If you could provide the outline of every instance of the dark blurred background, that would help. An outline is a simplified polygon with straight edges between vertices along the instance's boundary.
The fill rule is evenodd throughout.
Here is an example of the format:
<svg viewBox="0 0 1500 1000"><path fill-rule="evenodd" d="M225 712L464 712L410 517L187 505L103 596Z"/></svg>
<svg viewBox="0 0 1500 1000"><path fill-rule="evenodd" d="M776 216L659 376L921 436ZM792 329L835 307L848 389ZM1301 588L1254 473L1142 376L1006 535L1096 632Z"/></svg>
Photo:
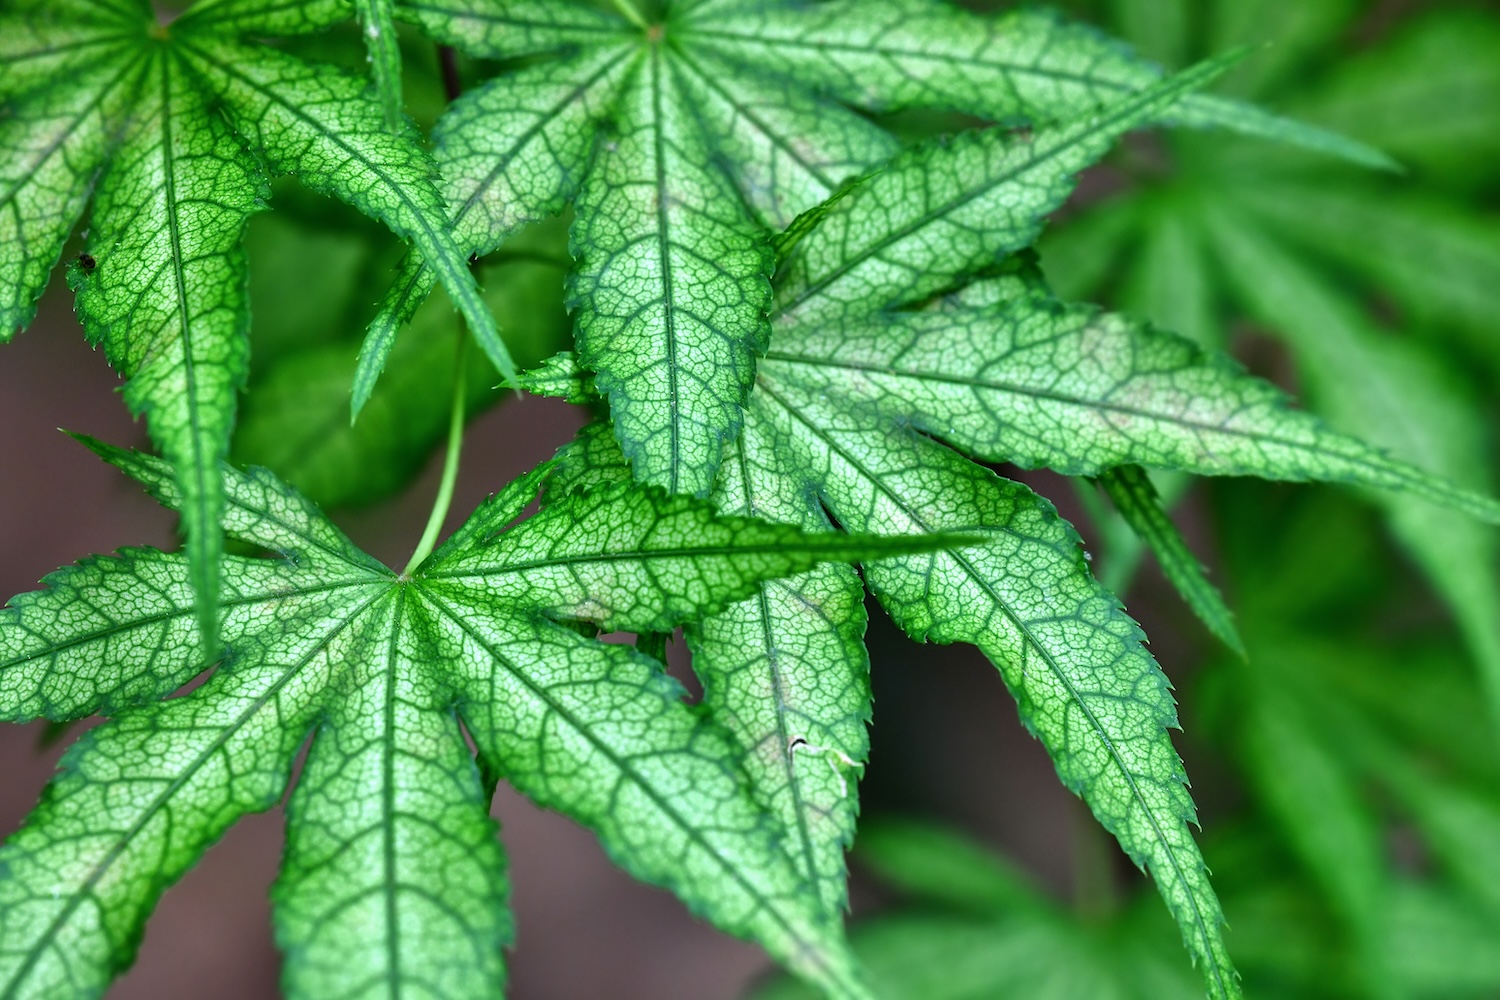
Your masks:
<svg viewBox="0 0 1500 1000"><path fill-rule="evenodd" d="M1484 978L1500 951L1500 908L1483 909L1487 878L1500 893L1500 778L1481 668L1486 650L1483 579L1496 573L1491 539L1474 558L1469 598L1403 533L1401 512L1340 490L1247 483L1161 484L1188 539L1241 615L1252 667L1236 664L1204 630L1088 490L1053 475L1022 475L1079 526L1102 577L1119 588L1183 700L1183 751L1231 924L1230 944L1261 996L1500 996L1500 973ZM1059 290L1137 312L1235 355L1357 433L1371 403L1319 369L1311 343L1244 284L1249 264L1311 283L1302 299L1348 321L1354 358L1371 342L1369 379L1436 365L1439 401L1456 406L1476 485L1494 458L1500 343L1492 322L1500 273L1494 156L1500 143L1500 11L1494 3L1098 2L1073 11L1174 67L1241 40L1272 40L1226 86L1384 147L1409 167L1402 177L1375 177L1312 157L1211 136L1143 135L1089 177L1043 248L1043 263ZM436 486L445 393L424 401L410 385L388 388L351 435L344 396L359 331L401 250L388 236L341 208L279 183L274 208L250 224L255 361L236 457L269 465L332 507L355 541L393 564L413 548ZM1059 783L1042 748L1024 732L996 670L976 650L912 645L872 606L870 634L877 711L862 797L866 822L913 816L968 835L1081 920L1118 920L1149 887ZM670 897L619 874L590 835L501 788L496 802L514 882L520 940L509 961L515 998L736 998L769 972L760 952L697 923ZM116 393L120 383L85 342L58 277L35 324L0 355L0 594L17 594L76 557L128 545L174 546L175 519L56 428L145 446ZM280 859L281 810L243 820L161 901L134 966L111 996L275 997L278 973L266 895ZM451 527L485 495L565 444L587 415L554 400L499 398L480 375ZM531 361L561 345L561 226L541 226L485 272L497 309ZM16 829L69 741L39 726L0 727L0 832ZM1349 728L1323 727L1321 714L1273 739L1254 719L1294 719L1264 688L1292 665L1319 686L1301 705L1349 705ZM447 366L451 310L434 303L391 366L418 381ZM1192 200L1227 190L1277 253L1234 257ZM1413 883L1438 893L1416 931L1364 926L1352 911ZM1387 990L1359 970L1373 943L1397 941L1439 967L1466 963L1475 974L1447 980L1403 967ZM856 917L901 908L910 897L870 870L855 862L852 896ZM426 125L442 102L430 51L411 37L409 100ZM1433 240L1391 265L1411 244L1358 225L1371 206L1384 206ZM1380 762L1455 791L1469 812L1369 777ZM1350 195L1318 206L1316 234L1303 239L1279 192ZM1329 747L1330 733L1373 730L1367 753ZM1301 828L1297 809L1331 808L1328 837ZM1328 771L1323 786L1275 777L1303 763ZM915 135L964 125L937 119L897 123ZM1362 869L1326 868L1372 844ZM355 510L352 494L374 490L391 499ZM1143 919L1171 956L1176 932ZM1449 857L1467 852L1478 869L1453 872ZM672 668L686 679L685 651L675 643Z"/></svg>

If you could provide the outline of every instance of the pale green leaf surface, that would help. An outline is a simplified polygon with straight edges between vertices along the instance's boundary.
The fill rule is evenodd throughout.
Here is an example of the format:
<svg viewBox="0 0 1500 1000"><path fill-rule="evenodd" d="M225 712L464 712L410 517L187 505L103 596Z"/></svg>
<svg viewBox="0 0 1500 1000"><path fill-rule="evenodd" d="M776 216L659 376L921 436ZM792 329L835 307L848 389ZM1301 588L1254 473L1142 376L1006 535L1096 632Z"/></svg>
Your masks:
<svg viewBox="0 0 1500 1000"><path fill-rule="evenodd" d="M362 656L315 734L297 786L288 803L288 838L282 871L271 896L277 909L277 936L287 955L282 984L289 996L315 998L389 997L395 994L441 997L490 997L502 995L505 977L500 949L513 943L504 863L478 771L455 721L450 678L445 678L437 640L404 607L409 595L401 591L366 617Z"/></svg>
<svg viewBox="0 0 1500 1000"><path fill-rule="evenodd" d="M614 13L576 2L551 0L402 0L397 13L420 24L430 36L483 58L502 60L531 55L567 51L619 41L625 34L634 34L632 27Z"/></svg>
<svg viewBox="0 0 1500 1000"><path fill-rule="evenodd" d="M868 656L862 640L866 622L861 581L845 566L825 566L789 579L767 583L755 594L686 629L695 672L705 688L702 703L742 749L753 796L780 822L783 847L808 884L817 888L829 919L839 920L846 906L844 851L853 837L857 812L857 781L869 748L865 730L870 714ZM776 456L759 452L763 437L749 430L730 450L713 500L722 512L773 519L813 530L831 530L822 509L790 479L776 474ZM593 424L563 451L553 490L592 488L628 480L629 470L605 424Z"/></svg>
<svg viewBox="0 0 1500 1000"><path fill-rule="evenodd" d="M827 923L773 838L773 827L749 799L729 762L735 754L720 731L680 703L681 692L653 661L625 647L603 645L538 619L466 613L447 589L425 598L446 649L464 665L462 715L487 765L541 805L563 811L599 833L613 859L637 877L672 889L697 913L729 932L761 942L774 956L836 997L863 996L847 957L835 945L838 925Z"/></svg>
<svg viewBox="0 0 1500 1000"><path fill-rule="evenodd" d="M453 234L461 252L484 256L524 225L557 214L574 199L598 137L606 98L614 93L631 66L632 47L621 45L590 51L576 59L541 64L467 92L448 108L433 136L442 172L442 192L453 209ZM421 255L412 253L402 263L399 275L380 303L362 349L354 384L353 411L358 415L373 392L402 326L411 321L432 287L436 277Z"/></svg>
<svg viewBox="0 0 1500 1000"><path fill-rule="evenodd" d="M412 579L398 578L356 549L306 501L266 473L226 470L225 530L286 558L236 561L236 576L261 587L224 616L225 663L191 695L133 710L125 704L166 690L203 667L203 644L194 640L183 557L142 550L62 571L52 590L22 598L0 620L0 641L20 655L0 676L13 703L58 699L9 682L49 665L90 654L111 666L123 686L97 685L84 672L63 692L74 714L110 705L124 712L71 751L42 807L0 853L1 982L9 996L97 993L132 957L143 919L158 897L239 814L269 808L282 794L298 747L313 737L302 781L289 804L289 847L276 897L278 939L287 952L286 986L293 997L388 995L393 991L491 997L503 979L498 950L510 937L502 862L485 812L483 785L456 725L455 701L490 773L508 776L523 792L598 831L611 855L637 876L674 889L696 913L755 941L835 997L864 997L837 928L779 844L770 818L749 794L731 741L652 661L625 647L601 644L546 619L554 613L611 627L669 630L691 616L740 600L770 576L808 570L822 561L924 551L959 537L876 539L717 516L708 504L632 486L568 493L514 526L550 467L544 466L487 503ZM162 460L93 444L170 505L186 495ZM141 645L109 647L134 629ZM70 614L46 614L66 601Z"/></svg>
<svg viewBox="0 0 1500 1000"><path fill-rule="evenodd" d="M711 164L711 153L677 76L682 72L659 48L653 48L636 68L620 99L618 134L600 151L580 193L571 244L579 265L570 280L570 297L578 308L577 339L580 361L596 373L596 385L610 400L616 432L638 478L676 492L705 495L712 486L725 441L738 431L741 405L754 376L754 356L766 347L774 255L767 241L745 217L727 176Z"/></svg>
<svg viewBox="0 0 1500 1000"><path fill-rule="evenodd" d="M387 129L378 104L365 95L359 80L267 50L247 51L243 46L217 36L193 34L183 47L195 67L224 101L231 120L275 171L293 173L308 187L340 198L412 242L434 269L483 350L503 375L514 375L513 363L450 231L447 208L433 181L431 163L417 144L409 122L396 134Z"/></svg>
<svg viewBox="0 0 1500 1000"><path fill-rule="evenodd" d="M194 591L198 594L200 627L213 645L223 537L218 531L223 490L218 476L234 421L236 400L247 373L249 315L243 238L246 221L269 193L264 177L220 117L209 112L190 75L172 54L163 52L146 61L131 127L99 181L88 247L97 267L73 273L78 308L91 341L102 344L112 366L129 379L124 398L133 413L146 415L152 437L175 468L183 491L182 515Z"/></svg>
<svg viewBox="0 0 1500 1000"><path fill-rule="evenodd" d="M847 906L844 853L853 838L858 814L857 787L869 749L866 729L871 713L868 654L862 641L866 623L862 582L849 567L829 565L792 578L763 584L756 595L707 618L686 633L704 689L703 703L746 752L745 766L755 798L781 823L784 849L808 883L816 887L828 918L838 920ZM731 447L713 499L721 511L797 524L809 530L830 530L827 516L813 498L777 472L778 458L765 450L765 437L750 431Z"/></svg>
<svg viewBox="0 0 1500 1000"><path fill-rule="evenodd" d="M174 24L175 28L231 35L274 36L295 36L317 32L350 21L354 11L350 0L196 0Z"/></svg>
<svg viewBox="0 0 1500 1000"><path fill-rule="evenodd" d="M876 314L862 339L858 323L840 329L806 321L799 311L779 314L776 345L761 368L741 447L772 462L760 475L791 495L818 493L847 530L935 531L1003 528L997 541L954 558L891 560L867 567L868 578L899 622L915 636L977 643L996 661L1021 703L1022 716L1049 748L1067 785L1081 792L1131 855L1151 870L1217 996L1236 996L1237 987L1223 946L1219 910L1186 823L1193 812L1165 727L1176 722L1165 679L1139 644L1139 631L1088 575L1073 535L1046 505L1020 486L1004 483L946 449L899 430L910 423L904 393L871 387L883 365L818 382L779 356L782 343L838 339L843 353L852 338L898 354L924 350L920 339L896 346L886 322L949 325L957 315L994 316L982 294L971 303L912 314ZM860 210L859 201L895 172L887 172L848 196L823 222ZM923 251L944 260L950 243L913 241L910 269L921 273ZM837 266L812 243L821 226L798 246L823 266ZM811 314L840 316L837 305L825 307L809 292ZM943 406L939 433L952 434L952 414ZM854 315L868 315L886 300L856 306ZM954 276L977 270L982 261L952 268ZM954 354L951 343L931 352ZM1058 604L1076 610L1059 617Z"/></svg>
<svg viewBox="0 0 1500 1000"><path fill-rule="evenodd" d="M192 589L180 562L168 562L153 550L125 550L115 557L96 557L52 574L42 581L47 589L13 598L0 614L0 705L7 721L77 719L96 712L111 714L170 693L212 662L203 654ZM226 630L240 631L293 583L294 575L282 564L229 557L221 608Z"/></svg>
<svg viewBox="0 0 1500 1000"><path fill-rule="evenodd" d="M553 504L515 527L508 527L511 499L503 494L486 504L459 536L424 565L422 575L434 589L449 585L478 588L495 600L521 601L558 618L593 620L608 630L667 632L685 619L713 612L753 591L760 580L791 575L826 561L846 561L965 543L970 538L953 532L934 539L887 538L833 533L804 533L796 527L717 515L703 502L682 498L671 499L623 484L612 488L573 494L566 505Z"/></svg>
<svg viewBox="0 0 1500 1000"><path fill-rule="evenodd" d="M1216 475L1256 475L1276 479L1342 481L1407 492L1492 520L1500 516L1500 505L1392 458L1289 407L1284 395L1267 383L1246 376L1231 359L1205 354L1192 343L1116 315L1060 305L1032 294L997 308L878 313L859 324L806 323L795 313L779 326L762 368L806 394L838 393L853 406L876 407L894 419L915 419L924 430L993 461L1010 461L1025 467L1047 466L1068 474L1094 475L1117 464L1139 464Z"/></svg>
<svg viewBox="0 0 1500 1000"><path fill-rule="evenodd" d="M1399 173L1403 168L1400 162L1381 149L1348 137L1342 133L1276 114L1260 106L1213 95L1194 95L1184 101L1183 109L1170 117L1169 124L1207 128L1215 127L1341 160L1366 168Z"/></svg>
<svg viewBox="0 0 1500 1000"><path fill-rule="evenodd" d="M302 600L297 614L271 617L278 625L266 636L263 615L247 636L224 632L225 644L234 651L232 665L190 695L141 709L90 733L62 759L61 774L29 821L0 852L0 988L10 997L95 996L133 958L144 919L159 897L240 814L268 809L281 797L297 747L318 708L321 691L338 675L346 658L355 653L350 627L385 590L368 584Z"/></svg>
<svg viewBox="0 0 1500 1000"><path fill-rule="evenodd" d="M405 124L401 85L401 54L394 20L395 0L355 0L355 5L365 38L374 85L387 123L393 132L400 132Z"/></svg>
<svg viewBox="0 0 1500 1000"><path fill-rule="evenodd" d="M816 488L840 525L851 531L929 532L990 529L991 544L948 555L887 560L866 566L866 580L891 615L913 638L939 642L974 642L995 662L1018 701L1023 721L1045 744L1066 786L1079 793L1137 863L1149 869L1184 934L1189 950L1202 964L1211 997L1237 996L1238 989L1222 938L1220 911L1187 824L1194 814L1183 771L1165 730L1177 720L1167 681L1140 642L1140 631L1088 574L1077 537L1046 502L932 442L889 426L868 408L845 408L789 393L763 373L753 403L785 474Z"/></svg>
<svg viewBox="0 0 1500 1000"><path fill-rule="evenodd" d="M1165 509L1161 498L1146 472L1138 466L1127 465L1108 470L1098 478L1100 485L1124 519L1152 550L1164 574L1198 617L1215 636L1243 658L1247 656L1244 644L1235 627L1232 614L1218 590L1208 581L1204 569L1189 548Z"/></svg>
<svg viewBox="0 0 1500 1000"><path fill-rule="evenodd" d="M943 5L905 0L854 11L846 5L698 4L668 8L661 24L632 29L624 20L578 5L456 0L406 8L434 37L476 55L510 59L561 54L562 64L526 64L507 77L520 83L522 113L483 99L460 103L453 123L440 130L459 185L447 192L455 205L507 204L508 176L532 185L532 163L546 184L529 194L545 210L567 194L556 178L579 184L573 246L579 264L572 284L580 355L611 402L616 431L638 477L676 492L707 494L727 440L737 432L757 354L765 345L766 272L771 268L758 223L785 224L889 153L891 140L825 98L831 95L859 106L952 106L997 118L1016 117L984 106L986 94L1002 101L1015 89L1006 73L1028 59L1047 63L1027 80L1026 108L1048 108L1043 120L1082 115L1113 98L1135 118L1082 127L1088 136L1046 176L1063 195L1062 177L1097 158L1116 132L1158 117L1214 70L1174 80L1133 105L1128 98L1160 80L1160 73L1092 34L1047 16L1021 15L1017 21L975 18ZM415 261L405 269L372 328L355 395L357 406L382 367L391 338L427 288ZM933 95L889 97L872 75L867 93L840 89L829 47L859 50L860 58ZM876 42L897 25L918 35L919 60L937 67L917 77ZM1001 47L999 79L970 81L973 60L952 47L973 45L975 30ZM617 58L629 74L581 75L580 88L541 101L531 87ZM598 128L601 113L609 134L578 178L580 156L570 142L552 146L551 134L587 136ZM509 223L503 213L489 220L489 233L460 241L477 249L497 245ZM525 142L537 148L517 161L529 169L505 170ZM940 93L945 85L963 90L958 98ZM828 47L819 32L841 33ZM468 212L478 225L492 212Z"/></svg>
<svg viewBox="0 0 1500 1000"><path fill-rule="evenodd" d="M1073 190L1075 173L1103 157L1115 140L1217 75L1228 64L1222 61L1192 69L1139 95L1130 96L1079 122L1019 137L997 130L966 133L950 143L924 146L907 153L840 202L794 249L777 273L776 317L808 324L861 318L883 306L917 302L1032 243L1040 232L1042 217L1059 206Z"/></svg>
<svg viewBox="0 0 1500 1000"><path fill-rule="evenodd" d="M728 58L794 76L851 104L879 111L918 107L960 111L999 122L1054 122L1075 118L1159 82L1161 70L1089 27L1069 23L1045 10L1019 10L985 18L935 0L840 0L801 7L756 3L701 8L687 12L682 28L693 43L717 49ZM1387 165L1390 160L1367 146L1231 99L1193 94L1161 117L1169 123L1201 128L1220 127L1374 165Z"/></svg>
<svg viewBox="0 0 1500 1000"><path fill-rule="evenodd" d="M696 55L688 47L675 53L680 72L677 79L731 173L739 189L761 223L775 230L786 229L803 210L826 201L844 182L889 159L900 148L892 135L844 107L819 99L795 83L723 61L712 54Z"/></svg>
<svg viewBox="0 0 1500 1000"><path fill-rule="evenodd" d="M87 68L117 61L138 29L135 14L109 6L101 8L84 0L49 2L38 0L13 0L0 15L0 96L10 100L33 90L50 86Z"/></svg>
<svg viewBox="0 0 1500 1000"><path fill-rule="evenodd" d="M0 171L0 330L5 338L28 319L62 246L92 192L88 250L70 271L86 333L129 380L124 394L133 412L146 414L151 435L176 468L184 490L183 523L203 632L211 649L219 583L221 486L217 479L248 364L243 223L267 193L260 162L346 199L414 241L435 262L477 337L504 371L509 358L447 228L447 212L413 132L381 130L377 105L359 95L360 82L234 37L293 32L332 24L341 3L211 2L166 25L145 2L39 4L28 0L0 13L8 59L0 89L9 101L0 139L18 152Z"/></svg>
<svg viewBox="0 0 1500 1000"><path fill-rule="evenodd" d="M142 67L127 49L110 45L104 53L89 47L82 54L90 64L73 75L70 82L35 92L16 102L11 113L0 120L0 146L9 152L0 167L0 341L8 340L34 317L35 306L60 255L64 241L82 213L95 176L106 158L113 132L140 82ZM43 73L70 73L70 67L47 66ZM11 22L0 20L0 36L4 36Z"/></svg>
<svg viewBox="0 0 1500 1000"><path fill-rule="evenodd" d="M867 654L862 639L866 621L859 578L843 566L823 566L797 576L764 584L757 593L685 629L695 671L705 688L702 703L737 742L754 796L780 823L782 845L798 872L819 892L828 918L839 920L846 904L844 852L853 836L857 812L857 784L868 749L865 727L871 714ZM823 511L794 481L776 474L776 456L759 452L764 438L749 429L730 450L713 500L722 512L773 519L824 532L831 528ZM561 453L558 471L548 489L559 492L606 487L629 480L629 468L605 423L586 427Z"/></svg>

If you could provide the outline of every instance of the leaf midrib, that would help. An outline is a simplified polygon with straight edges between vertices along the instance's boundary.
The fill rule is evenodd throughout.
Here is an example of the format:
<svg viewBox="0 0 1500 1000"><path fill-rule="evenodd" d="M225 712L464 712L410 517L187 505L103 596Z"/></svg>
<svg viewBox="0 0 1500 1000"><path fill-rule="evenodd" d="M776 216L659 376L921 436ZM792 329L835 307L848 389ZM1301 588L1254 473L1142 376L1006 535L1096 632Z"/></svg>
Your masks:
<svg viewBox="0 0 1500 1000"><path fill-rule="evenodd" d="M797 838L800 844L801 861L805 867L809 885L816 887L823 881L817 869L815 847L805 813L808 806L803 797L792 753L789 749L791 739L786 720L788 709L780 661L780 651L774 640L769 603L766 593L767 582L758 587L755 595L757 620L761 627L761 637L774 698L773 713L776 721L777 759L785 773L788 788L793 799ZM754 481L749 466L747 453L742 444L734 449L745 496L741 516L755 516Z"/></svg>
<svg viewBox="0 0 1500 1000"><path fill-rule="evenodd" d="M501 575L587 564L632 561L646 562L661 559L736 558L747 555L818 553L823 559L836 560L841 552L848 555L858 551L852 541L838 541L850 537L841 533L826 532L811 537L827 539L828 548L806 545L807 537L729 546L688 546L670 549L633 549L611 552L557 556L502 565L422 572L419 578L433 580L440 579L491 578ZM866 558L883 558L891 553L872 551ZM903 539L897 535L889 540L898 548ZM868 536L865 543L878 539L885 540L885 536Z"/></svg>
<svg viewBox="0 0 1500 1000"><path fill-rule="evenodd" d="M192 615L195 609L189 606L136 619L84 634L49 646L43 650L0 662L0 671L8 670L45 657L53 657L77 647L108 639L123 633ZM378 576L365 580L344 580L313 586L282 588L246 595L220 602L220 608L236 608L291 597L309 596L346 588L384 583Z"/></svg>
<svg viewBox="0 0 1500 1000"><path fill-rule="evenodd" d="M764 361L804 365L808 367L840 369L873 375L910 379L921 382L933 382L1031 398L1173 424L1199 432L1220 434L1258 443L1267 443L1347 461L1387 475L1401 475L1400 470L1359 456L1288 438L1178 417L1136 407L1006 382L988 381L977 377L918 371L908 368L836 360L773 350L766 354Z"/></svg>
<svg viewBox="0 0 1500 1000"><path fill-rule="evenodd" d="M177 195L176 161L173 133L174 116L171 85L172 56L161 53L161 111L159 147L162 158L162 180L167 232L169 237L171 274L176 294L178 325L183 348L183 376L189 427L190 473L195 495L186 499L195 508L189 520L189 551L198 547L200 556L212 559L213 546L203 537L217 521L211 508L218 491L211 489L208 480L212 470L217 471L216 456L205 456L199 409L199 386L196 379L195 330L188 312L187 282L182 251L182 236ZM215 607L219 580L199 580L206 592L199 595L200 602L207 601ZM190 558L190 574L195 569Z"/></svg>
<svg viewBox="0 0 1500 1000"><path fill-rule="evenodd" d="M899 227L889 230L879 239L859 250L857 256L842 262L825 276L801 289L791 301L774 307L772 314L773 321L789 313L879 254L927 227L942 221L951 213L983 197L1025 173L1077 148L1089 139L1112 130L1118 123L1137 116L1147 101L1129 101L1081 126L1074 126L1053 134L1051 143L1041 148L1034 142L1024 144L1029 154L1025 159L942 203ZM1015 240L1003 237L997 243L997 253ZM1040 226L1040 219L1032 218L1018 228ZM1015 151L1018 144L1013 142L1000 153L1007 155ZM976 142L986 141L988 136L983 134Z"/></svg>
<svg viewBox="0 0 1500 1000"><path fill-rule="evenodd" d="M1118 81L1103 79L1065 70L1053 70L996 59L981 59L970 56L933 53L893 46L878 45L874 47L836 41L812 41L803 36L781 36L766 38L745 32L719 28L704 28L696 25L683 32L713 40L743 43L768 48L799 48L815 50L819 53L836 52L868 56L874 54L887 58L902 58L931 63L992 68L1011 75L1030 76L1045 80L1072 82L1085 87L1111 90L1117 93L1139 91L1141 87Z"/></svg>

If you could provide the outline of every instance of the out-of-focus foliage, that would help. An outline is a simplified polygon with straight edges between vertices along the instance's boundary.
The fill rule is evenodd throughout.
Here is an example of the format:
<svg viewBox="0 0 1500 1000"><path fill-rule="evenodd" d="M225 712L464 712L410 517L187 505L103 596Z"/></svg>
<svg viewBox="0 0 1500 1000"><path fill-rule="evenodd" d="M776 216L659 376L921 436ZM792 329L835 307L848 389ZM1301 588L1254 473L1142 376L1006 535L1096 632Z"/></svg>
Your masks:
<svg viewBox="0 0 1500 1000"><path fill-rule="evenodd" d="M1500 133L1500 16L1467 6L1431 5L1394 22L1368 6L1339 0L1196 4L1167 0L1120 0L1092 12L1151 55L1171 62L1230 44L1274 42L1232 77L1241 94L1386 149L1408 167L1399 176L1352 170L1334 160L1228 137L1161 132L1134 146L1096 180L1108 192L1044 239L1041 248L1049 278L1064 294L1118 305L1211 346L1229 346L1236 332L1251 329L1277 337L1290 349L1296 386L1331 422L1464 484L1484 489L1493 479L1500 343L1494 328L1494 289L1500 286L1500 220L1481 170ZM1420 501L1383 497L1390 529L1450 606L1482 671L1493 720L1500 720L1500 584L1494 534L1449 517Z"/></svg>

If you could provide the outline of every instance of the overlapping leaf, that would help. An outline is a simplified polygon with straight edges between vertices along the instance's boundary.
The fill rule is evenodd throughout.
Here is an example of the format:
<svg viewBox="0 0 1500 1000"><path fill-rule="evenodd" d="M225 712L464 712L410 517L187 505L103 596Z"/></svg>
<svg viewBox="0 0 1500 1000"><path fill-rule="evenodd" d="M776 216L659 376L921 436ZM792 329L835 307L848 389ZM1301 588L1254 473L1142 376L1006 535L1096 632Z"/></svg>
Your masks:
<svg viewBox="0 0 1500 1000"><path fill-rule="evenodd" d="M915 532L986 529L995 541L964 553L888 561L867 571L868 583L896 620L915 638L976 643L995 661L1069 787L1079 791L1135 860L1149 867L1217 997L1238 992L1218 928L1219 911L1187 827L1193 812L1165 729L1176 720L1166 681L1140 643L1139 631L1088 574L1074 534L1046 502L939 444L934 437L981 459L1093 475L1119 465L1143 464L1211 474L1350 481L1412 491L1496 520L1500 506L1397 462L1288 408L1279 392L1182 340L1117 316L1057 304L1023 271L972 280L1030 242L1042 216L1067 197L1070 176L1122 131L1151 118L1217 70L1211 65L1105 109L1093 118L1018 138L990 131L910 152L827 208L779 270L771 347L760 364L741 439L731 448L715 498L725 510L746 510L809 526L829 524L824 507L844 529ZM854 581L804 579L780 600L777 588L701 625L694 643L709 705L760 758L755 789L787 825L793 857L824 885L839 885L838 855L803 847L797 837L849 812L841 782L803 786L804 776L845 775L864 748L855 723L865 714L857 639L815 619L818 608L857 600ZM813 675L835 649L837 697L794 697L764 708L766 693L797 689L786 678ZM595 432L569 461L579 482L610 474L611 463ZM532 389L577 394L556 364L529 381ZM803 732L821 764L790 749Z"/></svg>
<svg viewBox="0 0 1500 1000"><path fill-rule="evenodd" d="M483 255L523 223L575 204L573 293L579 355L609 400L616 433L639 478L679 492L705 494L740 421L758 357L767 345L772 260L763 227L779 228L894 152L894 139L848 106L875 112L911 107L954 109L999 121L1050 121L1071 117L1158 80L1158 70L1094 33L1029 10L986 20L933 0L893 0L807 4L678 0L664 4L658 23L640 23L578 3L528 0L414 0L399 9L438 39L484 58L515 60L523 67L464 96L444 118L435 137L461 249ZM411 259L383 305L367 344L355 391L356 411L383 368L392 340L434 280L419 256ZM1224 126L1364 156L1368 152L1229 100L1194 96L1172 112L1183 123Z"/></svg>
<svg viewBox="0 0 1500 1000"><path fill-rule="evenodd" d="M58 571L45 591L16 598L0 617L0 709L7 719L70 719L104 710L117 717L72 748L38 810L0 853L0 986L7 997L94 995L132 958L146 916L160 894L240 815L270 807L283 795L297 749L312 738L302 778L288 803L288 853L273 897L290 996L340 996L355 985L456 996L494 997L504 984L500 950L510 939L506 879L479 771L458 725L473 735L484 770L597 831L613 857L636 876L673 889L697 914L756 942L833 996L863 996L832 923L774 844L773 827L745 791L732 744L713 723L683 704L680 687L633 649L588 639L554 620L590 621L605 629L664 630L741 598L762 581L833 560L905 554L962 538L858 538L716 515L708 504L631 486L575 494L516 524L547 472L545 465L490 500L410 578L398 577L358 550L309 503L267 473L227 471L226 530L279 559L232 558L223 619L227 660L193 693L161 701L208 664L183 557L139 549ZM165 501L179 506L187 497L160 461L96 446Z"/></svg>
<svg viewBox="0 0 1500 1000"><path fill-rule="evenodd" d="M1412 176L1388 181L1336 172L1322 161L1173 136L1170 143L1185 169L1134 194L1097 206L1041 246L1045 262L1076 294L1111 295L1133 310L1212 344L1226 341L1229 317L1218 308L1223 301L1285 340L1292 350L1312 401L1341 426L1475 490L1493 487L1493 459L1484 445L1493 414L1484 399L1499 361L1489 304L1500 275L1500 245L1492 219L1454 202L1450 191L1472 186L1476 153L1496 132L1495 104L1484 99L1500 55L1500 20L1478 11L1430 11L1358 57L1331 66L1313 55L1348 28L1355 11L1347 5L1244 4L1225 1L1211 11L1223 45L1277 38L1280 55L1245 83L1256 93L1296 92L1293 106L1321 121L1389 146L1414 167ZM1491 711L1500 719L1500 573L1494 560L1495 533L1467 520L1441 515L1414 495L1384 498L1393 532L1448 602L1485 674ZM1431 338L1452 342L1486 377L1467 378L1431 348ZM1359 299L1391 300L1402 337L1392 337Z"/></svg>
<svg viewBox="0 0 1500 1000"><path fill-rule="evenodd" d="M51 4L26 0L0 12L4 72L0 88L8 112L0 122L0 146L7 150L0 182L0 340L28 322L65 241L93 196L86 251L70 270L86 331L129 382L126 398L175 467L184 492L183 517L201 624L212 638L221 563L218 515L223 503L218 467L225 453L248 360L243 227L267 195L265 169L297 174L314 189L342 198L420 246L478 337L502 368L510 363L491 319L447 230L447 209L432 182L432 168L407 123L392 132L359 81L238 39L242 35L293 34L325 27L350 15L341 3L282 4L251 0L205 0L168 25L159 24L148 5L131 2Z"/></svg>

